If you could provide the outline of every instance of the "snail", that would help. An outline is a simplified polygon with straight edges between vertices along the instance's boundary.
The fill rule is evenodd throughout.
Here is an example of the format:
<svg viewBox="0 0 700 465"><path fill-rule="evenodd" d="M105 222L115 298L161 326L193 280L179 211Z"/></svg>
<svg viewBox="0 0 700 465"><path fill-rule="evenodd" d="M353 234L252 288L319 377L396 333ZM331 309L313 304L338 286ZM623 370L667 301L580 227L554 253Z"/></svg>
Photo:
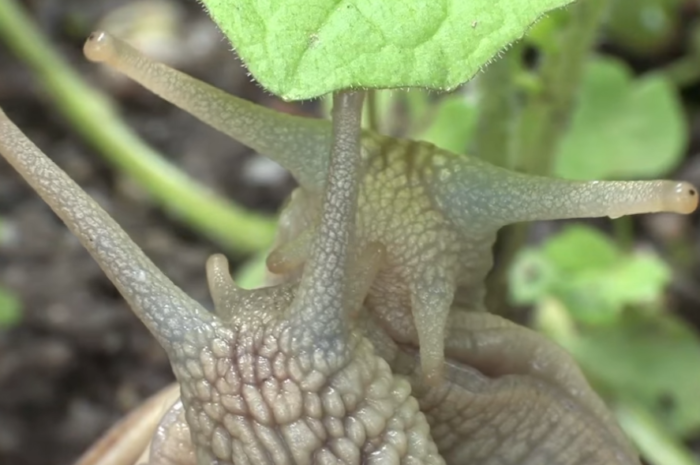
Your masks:
<svg viewBox="0 0 700 465"><path fill-rule="evenodd" d="M280 114L230 95L147 58L117 38L98 31L87 40L84 51L89 60L106 63L215 128L275 160L290 171L300 184L281 216L278 239L266 262L272 274L267 287L244 291L233 282L224 256L216 254L205 265L215 310L212 314L174 285L104 211L22 134L0 109L0 152L73 231L167 353L181 393L162 418L142 462L157 464L449 464L532 463L639 464L639 458L615 420L567 353L535 332L488 313L484 307L484 277L492 265L491 247L498 229L510 223L546 219L624 215L660 211L691 213L698 205L697 189L688 183L671 181L583 182L525 175L493 166L473 157L453 154L423 142L393 139L361 128L363 92L351 90L335 92L332 121Z"/></svg>

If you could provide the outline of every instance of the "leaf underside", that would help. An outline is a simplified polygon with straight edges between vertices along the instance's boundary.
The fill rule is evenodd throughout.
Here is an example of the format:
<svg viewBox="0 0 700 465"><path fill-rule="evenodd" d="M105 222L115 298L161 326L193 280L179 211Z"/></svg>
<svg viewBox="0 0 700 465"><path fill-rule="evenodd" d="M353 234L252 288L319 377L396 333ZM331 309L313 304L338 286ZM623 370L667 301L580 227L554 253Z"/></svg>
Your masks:
<svg viewBox="0 0 700 465"><path fill-rule="evenodd" d="M574 0L409 0L399 1L359 0L202 0L211 16L227 36L255 78L268 90L287 100L309 99L343 88L395 88L418 87L440 90L450 90L467 81L509 44L523 36L529 26L548 11L569 4Z"/></svg>

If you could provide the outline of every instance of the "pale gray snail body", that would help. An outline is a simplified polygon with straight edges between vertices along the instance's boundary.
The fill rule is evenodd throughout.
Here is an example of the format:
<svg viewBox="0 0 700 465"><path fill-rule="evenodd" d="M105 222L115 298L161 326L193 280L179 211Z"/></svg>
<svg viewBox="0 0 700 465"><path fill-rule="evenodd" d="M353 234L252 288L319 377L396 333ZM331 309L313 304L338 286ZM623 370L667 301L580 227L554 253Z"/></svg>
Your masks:
<svg viewBox="0 0 700 465"><path fill-rule="evenodd" d="M216 311L212 314L186 295L156 268L110 217L40 151L0 111L0 151L78 237L167 352L181 390L181 398L164 417L145 460L152 464L466 464L639 464L639 459L612 417L567 353L537 334L483 311L483 280L491 265L491 247L497 230L508 223L538 219L607 216L659 211L692 212L697 204L697 191L690 184L668 181L610 182L576 182L522 175L488 165L475 158L458 156L424 143L394 139L361 130L362 93L341 91L334 96L333 122L282 115L224 93L144 57L123 42L99 32L86 43L86 53L91 60L107 62L166 99L287 167L301 184L282 216L278 242L267 263L278 276L270 287L243 291L232 282L225 257L215 254L205 266ZM457 288L469 297L457 309L451 305Z"/></svg>

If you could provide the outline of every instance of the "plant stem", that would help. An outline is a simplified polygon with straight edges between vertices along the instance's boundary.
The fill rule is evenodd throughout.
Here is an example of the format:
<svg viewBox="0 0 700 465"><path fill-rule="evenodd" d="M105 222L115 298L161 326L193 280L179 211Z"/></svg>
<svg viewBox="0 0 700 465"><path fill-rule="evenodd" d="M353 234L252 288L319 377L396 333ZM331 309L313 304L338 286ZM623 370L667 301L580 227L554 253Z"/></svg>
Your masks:
<svg viewBox="0 0 700 465"><path fill-rule="evenodd" d="M522 47L516 44L513 48L487 66L485 70L476 77L476 84L479 101L479 113L474 144L474 153L487 162L506 168L512 168L512 155L516 98L514 82L515 72L520 65Z"/></svg>
<svg viewBox="0 0 700 465"><path fill-rule="evenodd" d="M700 81L700 57L696 51L680 58L661 69L656 71L655 74L658 74L669 80L674 86L680 89L691 86Z"/></svg>
<svg viewBox="0 0 700 465"><path fill-rule="evenodd" d="M376 90L368 90L367 93L367 104L366 108L367 122L367 126L370 130L375 131L379 131L379 120Z"/></svg>
<svg viewBox="0 0 700 465"><path fill-rule="evenodd" d="M234 276L234 280L238 286L244 289L255 289L261 287L264 283L267 270L266 261L267 257L267 253L261 252L252 256L237 269Z"/></svg>
<svg viewBox="0 0 700 465"><path fill-rule="evenodd" d="M510 296L509 291L509 272L512 267L513 261L518 253L526 243L528 231L527 225L519 222L518 224L510 225L503 229L499 234L499 238L502 242L502 244L495 267L487 277L486 282L487 291L486 300L486 307L491 312L503 317L510 319L517 320L516 310L511 306L509 300Z"/></svg>
<svg viewBox="0 0 700 465"><path fill-rule="evenodd" d="M670 435L663 428L646 409L628 402L619 402L615 409L616 416L622 427L641 451L645 459L652 465L697 465L697 461L692 456L691 452Z"/></svg>
<svg viewBox="0 0 700 465"><path fill-rule="evenodd" d="M520 116L515 136L515 156L508 161L510 168L520 168L532 174L547 175L551 173L559 142L568 125L587 60L594 45L597 32L608 5L608 0L587 0L576 4L572 7L569 22L552 48L541 52L543 56L538 71L540 85L536 86L536 91L529 94ZM502 231L503 245L498 268L487 278L488 291L487 305L494 313L511 316L507 298L507 272L517 251L521 250L527 236L527 224L515 224ZM499 141L483 142L489 150L499 150L507 154L507 149L498 148ZM507 102L506 96L501 103ZM511 67L511 80L513 75Z"/></svg>
<svg viewBox="0 0 700 465"><path fill-rule="evenodd" d="M631 217L623 217L612 220L613 233L617 244L623 249L627 251L632 251L634 244L634 225Z"/></svg>
<svg viewBox="0 0 700 465"><path fill-rule="evenodd" d="M0 36L11 50L34 70L38 78L60 110L83 137L114 166L133 178L148 191L159 204L172 214L219 243L228 250L239 254L258 251L270 245L274 237L276 223L273 219L247 211L231 202L216 195L212 190L198 183L168 162L136 136L134 132L123 123L114 110L112 103L103 95L86 84L54 50L49 42L13 0L0 0Z"/></svg>
<svg viewBox="0 0 700 465"><path fill-rule="evenodd" d="M681 89L692 85L696 83L700 80L700 20L694 20L690 27L691 29L689 40L689 49L685 55L672 62L659 70L653 71L668 79L677 87Z"/></svg>
<svg viewBox="0 0 700 465"><path fill-rule="evenodd" d="M550 174L561 137L567 129L585 67L591 51L594 46L598 29L608 5L608 0L587 0L583 2L577 2L571 9L570 20L551 50L544 51L538 73L541 81L540 91L530 97L521 116L517 157L529 173L543 175Z"/></svg>

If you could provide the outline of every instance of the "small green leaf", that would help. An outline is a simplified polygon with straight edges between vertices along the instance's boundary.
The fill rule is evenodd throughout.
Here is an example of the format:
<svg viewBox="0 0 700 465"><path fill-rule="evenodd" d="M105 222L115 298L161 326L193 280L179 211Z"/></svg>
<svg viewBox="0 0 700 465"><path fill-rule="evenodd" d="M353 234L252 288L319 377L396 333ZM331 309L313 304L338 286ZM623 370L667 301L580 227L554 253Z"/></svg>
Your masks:
<svg viewBox="0 0 700 465"><path fill-rule="evenodd" d="M658 304L671 277L671 271L661 259L651 254L624 254L606 235L592 228L580 225L568 227L557 235L552 237L538 249L528 249L517 257L512 267L509 278L512 300L517 304L540 303L546 298L552 298L563 303L574 320L587 326L612 325L618 322L626 308L632 305L648 306L653 310Z"/></svg>
<svg viewBox="0 0 700 465"><path fill-rule="evenodd" d="M12 327L20 321L22 313L20 300L10 291L4 288L0 287L0 329Z"/></svg>
<svg viewBox="0 0 700 465"><path fill-rule="evenodd" d="M624 306L617 301L611 298L607 291L610 276L602 270L594 271L588 270L561 280L560 286L556 289L555 293L566 306L573 320L587 326L612 325L618 322L622 313Z"/></svg>
<svg viewBox="0 0 700 465"><path fill-rule="evenodd" d="M608 297L611 302L621 305L639 304L656 304L662 295L665 288L670 282L672 277L670 268L661 258L651 254L637 254L631 256L610 273L603 291Z"/></svg>
<svg viewBox="0 0 700 465"><path fill-rule="evenodd" d="M622 63L613 59L598 58L589 64L579 97L579 102L572 119L571 128L564 137L555 165L556 175L572 179L592 179L650 177L660 176L676 167L681 160L687 136L683 113L676 91L670 83L660 76L649 75L633 81L631 73Z"/></svg>
<svg viewBox="0 0 700 465"><path fill-rule="evenodd" d="M547 260L539 250L529 249L522 252L514 261L509 272L509 286L513 303L521 305L535 303L551 294L552 289L557 281L558 271L548 259Z"/></svg>
<svg viewBox="0 0 700 465"><path fill-rule="evenodd" d="M511 292L516 303L534 303L536 311L533 319L535 326L569 350L600 390L615 400L638 403L651 412L670 432L685 437L700 430L700 411L697 407L697 397L700 392L700 337L680 319L658 310L664 289L671 279L671 270L662 259L648 253L624 253L604 234L584 226L571 226L538 248L525 250L516 258L509 279Z"/></svg>
<svg viewBox="0 0 700 465"><path fill-rule="evenodd" d="M604 234L592 228L581 225L573 225L566 228L559 234L550 238L543 247L543 253L564 273L576 274L588 270L600 271L617 264L622 256L614 243Z"/></svg>
<svg viewBox="0 0 700 465"><path fill-rule="evenodd" d="M670 268L659 258L651 254L623 256L617 263L606 270L584 270L563 280L555 292L566 303L575 321L589 325L611 325L619 321L624 309L632 305L656 307L661 299L664 290L671 278Z"/></svg>
<svg viewBox="0 0 700 465"><path fill-rule="evenodd" d="M627 318L622 324L609 327L600 327L582 334L576 339L565 344L584 369L598 385L615 397L630 399L640 403L650 411L670 430L682 437L695 431L700 431L700 410L697 406L698 393L700 393L700 377L697 372L700 365L700 338L680 320L665 314L644 318Z"/></svg>
<svg viewBox="0 0 700 465"><path fill-rule="evenodd" d="M514 2L510 0L408 0L402 1L348 0L202 0L210 14L230 40L253 75L264 87L285 99L292 100L313 98L338 89L353 87L377 88L420 87L449 91L467 81L507 45L519 39L534 22L548 11L569 4L573 0L533 0Z"/></svg>

